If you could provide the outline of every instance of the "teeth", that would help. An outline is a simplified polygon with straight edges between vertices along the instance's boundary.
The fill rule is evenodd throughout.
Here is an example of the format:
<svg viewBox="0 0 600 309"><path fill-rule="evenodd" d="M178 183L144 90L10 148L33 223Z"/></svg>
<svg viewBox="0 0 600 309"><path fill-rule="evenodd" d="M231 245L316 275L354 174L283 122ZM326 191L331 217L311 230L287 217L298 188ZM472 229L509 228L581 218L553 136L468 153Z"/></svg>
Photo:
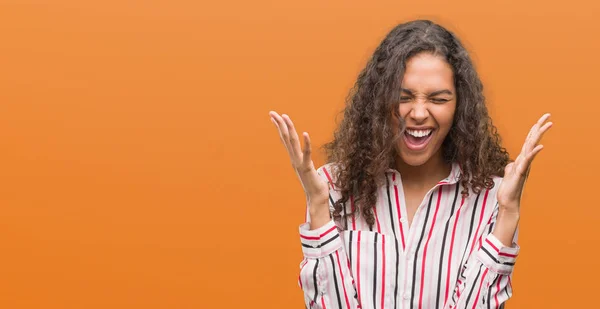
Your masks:
<svg viewBox="0 0 600 309"><path fill-rule="evenodd" d="M407 133L415 137L423 137L429 135L432 131L431 129L425 130L412 130L406 129Z"/></svg>

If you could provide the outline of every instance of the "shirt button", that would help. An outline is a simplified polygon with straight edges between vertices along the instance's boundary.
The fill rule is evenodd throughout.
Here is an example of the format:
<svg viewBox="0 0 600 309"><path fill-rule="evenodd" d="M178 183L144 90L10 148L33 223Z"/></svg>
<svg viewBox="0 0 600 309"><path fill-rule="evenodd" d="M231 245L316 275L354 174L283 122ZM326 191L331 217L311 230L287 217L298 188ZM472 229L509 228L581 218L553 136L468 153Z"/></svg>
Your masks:
<svg viewBox="0 0 600 309"><path fill-rule="evenodd" d="M407 300L410 299L410 295L407 293L405 293L403 297L406 301Z"/></svg>

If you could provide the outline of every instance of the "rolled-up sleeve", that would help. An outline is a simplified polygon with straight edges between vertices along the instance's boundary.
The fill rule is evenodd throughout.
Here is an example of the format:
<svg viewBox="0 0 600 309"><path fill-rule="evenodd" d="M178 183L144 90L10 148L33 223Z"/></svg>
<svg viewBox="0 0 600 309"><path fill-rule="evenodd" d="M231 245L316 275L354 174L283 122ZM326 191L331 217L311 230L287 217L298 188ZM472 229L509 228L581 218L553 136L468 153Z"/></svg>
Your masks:
<svg viewBox="0 0 600 309"><path fill-rule="evenodd" d="M477 258L491 271L504 275L508 275L512 274L516 259L520 250L519 246L515 243L510 247L504 246L493 234L489 234L486 238L477 254Z"/></svg>

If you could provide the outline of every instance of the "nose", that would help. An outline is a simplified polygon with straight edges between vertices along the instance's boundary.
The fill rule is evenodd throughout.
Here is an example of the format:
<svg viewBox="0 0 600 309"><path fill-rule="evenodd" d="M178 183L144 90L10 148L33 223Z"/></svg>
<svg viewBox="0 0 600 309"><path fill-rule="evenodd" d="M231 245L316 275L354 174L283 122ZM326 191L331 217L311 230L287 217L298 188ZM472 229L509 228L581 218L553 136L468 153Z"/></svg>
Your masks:
<svg viewBox="0 0 600 309"><path fill-rule="evenodd" d="M429 116L429 112L427 108L427 105L421 100L417 100L412 106L412 108L409 114L409 115L415 122L420 123L424 122L427 118Z"/></svg>

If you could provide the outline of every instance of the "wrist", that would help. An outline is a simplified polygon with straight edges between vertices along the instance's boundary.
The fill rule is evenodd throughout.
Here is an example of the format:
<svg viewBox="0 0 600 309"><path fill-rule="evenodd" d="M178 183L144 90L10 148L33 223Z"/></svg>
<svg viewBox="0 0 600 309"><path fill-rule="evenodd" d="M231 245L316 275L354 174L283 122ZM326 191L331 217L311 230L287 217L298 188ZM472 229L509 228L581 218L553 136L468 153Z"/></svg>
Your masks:
<svg viewBox="0 0 600 309"><path fill-rule="evenodd" d="M493 232L494 236L506 246L508 247L512 246L513 238L519 223L520 217L519 212L512 209L504 209L500 208L498 213L494 230Z"/></svg>
<svg viewBox="0 0 600 309"><path fill-rule="evenodd" d="M316 202L318 201L311 201L310 198L307 202L309 214L312 216L310 217L317 216L321 216L325 215L329 216L329 202L327 201L322 201Z"/></svg>
<svg viewBox="0 0 600 309"><path fill-rule="evenodd" d="M518 221L520 218L520 211L519 207L505 207L499 206L498 215L498 220L502 217L506 217L507 219L514 220Z"/></svg>
<svg viewBox="0 0 600 309"><path fill-rule="evenodd" d="M520 203L518 202L509 202L505 203L499 203L498 205L500 213L501 212L508 214L518 214L520 210Z"/></svg>
<svg viewBox="0 0 600 309"><path fill-rule="evenodd" d="M317 229L321 227L330 221L331 217L330 218L329 203L324 203L312 204L310 202L308 206L310 218L310 229L312 230Z"/></svg>

